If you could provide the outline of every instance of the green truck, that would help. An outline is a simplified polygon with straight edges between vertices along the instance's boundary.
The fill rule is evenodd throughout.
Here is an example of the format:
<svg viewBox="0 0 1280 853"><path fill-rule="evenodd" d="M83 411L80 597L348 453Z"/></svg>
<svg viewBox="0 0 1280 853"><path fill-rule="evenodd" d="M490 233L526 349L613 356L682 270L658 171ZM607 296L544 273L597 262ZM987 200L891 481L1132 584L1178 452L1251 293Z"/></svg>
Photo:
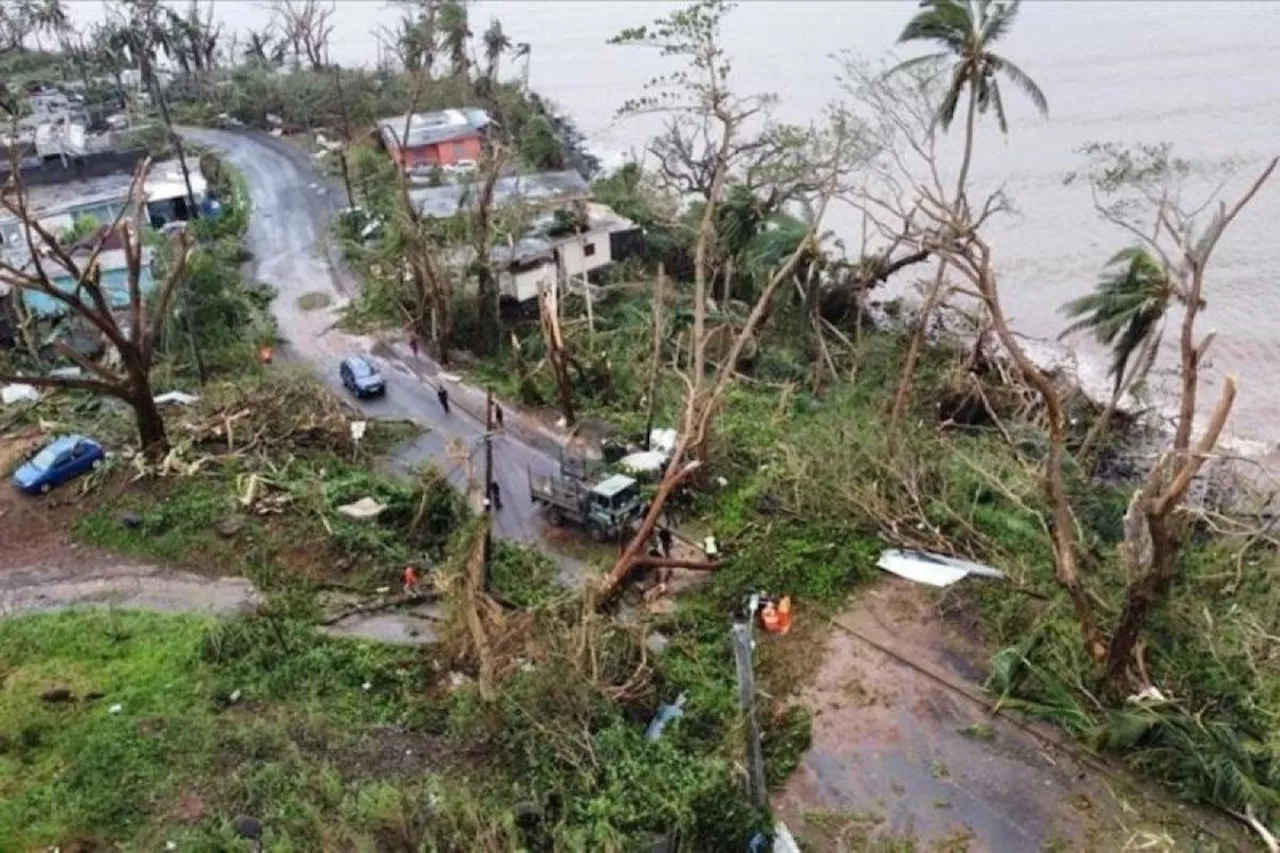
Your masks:
<svg viewBox="0 0 1280 853"><path fill-rule="evenodd" d="M596 481L562 473L539 476L529 472L530 494L532 502L543 507L544 514L549 524L556 526L568 522L584 527L595 541L608 541L631 529L642 517L645 507L635 479L621 474L613 474Z"/></svg>

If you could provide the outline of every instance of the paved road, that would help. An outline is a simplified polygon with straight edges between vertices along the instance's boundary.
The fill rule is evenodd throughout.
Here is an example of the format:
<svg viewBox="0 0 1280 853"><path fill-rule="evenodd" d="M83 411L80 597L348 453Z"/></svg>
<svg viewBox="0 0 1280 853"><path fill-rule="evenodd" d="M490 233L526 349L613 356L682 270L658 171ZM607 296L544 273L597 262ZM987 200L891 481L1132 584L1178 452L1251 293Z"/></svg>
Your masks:
<svg viewBox="0 0 1280 853"><path fill-rule="evenodd" d="M460 485L466 475L447 451L451 443L459 440L472 450L478 477L483 475L483 423L457 406L446 416L438 402L431 368L424 361L411 366L388 347L373 338L350 335L334 327L338 315L331 309L305 311L297 306L300 296L324 292L337 304L355 288L348 274L330 256L327 243L331 221L344 201L339 190L314 170L306 154L288 143L257 132L190 129L183 134L224 154L243 174L250 191L252 211L246 242L254 257L253 275L279 290L274 309L287 347L281 355L303 359L336 392L344 395L337 369L342 357L362 351L382 364L389 388L385 398L356 404L374 418L405 418L427 427L427 432L396 455L396 462L408 466L432 460ZM495 531L502 538L528 542L539 540L544 524L528 496L527 471L551 470L558 464L548 453L510 435L497 435L493 440L496 478L504 506L497 516ZM476 391L445 382L454 400L475 398Z"/></svg>

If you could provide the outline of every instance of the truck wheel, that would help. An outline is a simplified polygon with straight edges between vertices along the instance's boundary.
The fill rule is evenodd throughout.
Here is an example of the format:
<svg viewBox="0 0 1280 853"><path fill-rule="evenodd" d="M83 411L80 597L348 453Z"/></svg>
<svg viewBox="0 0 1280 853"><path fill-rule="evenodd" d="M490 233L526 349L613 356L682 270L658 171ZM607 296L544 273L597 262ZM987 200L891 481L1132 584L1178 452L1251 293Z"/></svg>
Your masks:
<svg viewBox="0 0 1280 853"><path fill-rule="evenodd" d="M559 509L554 507L550 507L546 510L545 517L547 522L550 526L557 527L561 526L563 522L563 517Z"/></svg>
<svg viewBox="0 0 1280 853"><path fill-rule="evenodd" d="M609 537L604 529L595 526L592 526L589 531L590 538L595 542L600 543L606 542Z"/></svg>

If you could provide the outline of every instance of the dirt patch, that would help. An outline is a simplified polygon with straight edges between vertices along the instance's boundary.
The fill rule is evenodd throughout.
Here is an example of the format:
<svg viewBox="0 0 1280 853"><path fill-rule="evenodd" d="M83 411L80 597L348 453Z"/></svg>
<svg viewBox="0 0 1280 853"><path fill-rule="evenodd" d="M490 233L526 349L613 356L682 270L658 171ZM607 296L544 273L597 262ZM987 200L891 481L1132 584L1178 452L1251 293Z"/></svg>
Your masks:
<svg viewBox="0 0 1280 853"><path fill-rule="evenodd" d="M1055 744L1059 733L1046 728L1026 728L987 712L974 677L983 653L969 637L956 635L936 612L930 595L908 582L888 581L861 596L856 606L836 617L836 628L827 635L822 663L812 681L796 698L813 713L813 741L801 764L775 801L775 808L795 833L818 851L858 850L880 838L911 837L930 845L960 845L953 849L993 851L1056 849L1119 850L1145 826L1164 832L1174 810L1185 816L1186 808L1152 800L1130 788L1121 770L1080 761Z"/></svg>
<svg viewBox="0 0 1280 853"><path fill-rule="evenodd" d="M207 810L205 801L199 794L193 791L187 791L178 796L167 810L167 814L176 822L186 825L196 825L202 820Z"/></svg>

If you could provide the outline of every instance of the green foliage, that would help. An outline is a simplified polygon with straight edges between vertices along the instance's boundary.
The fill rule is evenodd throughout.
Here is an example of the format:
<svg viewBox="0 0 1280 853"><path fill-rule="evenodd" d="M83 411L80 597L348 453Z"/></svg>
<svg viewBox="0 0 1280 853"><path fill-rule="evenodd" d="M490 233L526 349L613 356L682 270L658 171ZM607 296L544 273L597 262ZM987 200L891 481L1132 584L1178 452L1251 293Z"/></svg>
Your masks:
<svg viewBox="0 0 1280 853"><path fill-rule="evenodd" d="M525 164L531 169L538 171L549 171L565 169L563 145L550 121L544 115L537 115L527 122L520 138L520 155Z"/></svg>
<svg viewBox="0 0 1280 853"><path fill-rule="evenodd" d="M231 849L227 817L241 811L266 817L275 849L318 849L320 837L341 838L343 849L368 849L385 825L376 803L394 796L422 804L430 790L393 773L378 781L361 773L360 762L376 762L385 751L378 738L406 739L395 727L415 694L416 669L395 648L326 639L301 622L255 617L214 626L197 618L99 611L24 617L0 622L0 669L6 673L6 689L0 693L0 787L0 836L15 849L41 849L76 836L135 843L138 849L158 849L171 839L186 849ZM44 703L39 694L53 686L67 686L77 697L70 703ZM185 794L202 807L184 818L175 806ZM238 705L229 700L231 690L240 690Z"/></svg>
<svg viewBox="0 0 1280 853"><path fill-rule="evenodd" d="M1074 321L1062 334L1088 329L1100 343L1112 349L1112 363L1109 371L1118 392L1128 376L1126 369L1132 356L1141 349L1149 355L1136 367L1135 376L1146 373L1158 350L1165 316L1174 288L1162 264L1143 247L1130 247L1119 252L1111 258L1093 293L1072 300L1063 307L1063 312Z"/></svg>
<svg viewBox="0 0 1280 853"><path fill-rule="evenodd" d="M557 582L557 567L554 561L539 550L505 541L495 541L489 567L490 590L493 595L513 605L526 608L539 606L564 594L564 589Z"/></svg>

